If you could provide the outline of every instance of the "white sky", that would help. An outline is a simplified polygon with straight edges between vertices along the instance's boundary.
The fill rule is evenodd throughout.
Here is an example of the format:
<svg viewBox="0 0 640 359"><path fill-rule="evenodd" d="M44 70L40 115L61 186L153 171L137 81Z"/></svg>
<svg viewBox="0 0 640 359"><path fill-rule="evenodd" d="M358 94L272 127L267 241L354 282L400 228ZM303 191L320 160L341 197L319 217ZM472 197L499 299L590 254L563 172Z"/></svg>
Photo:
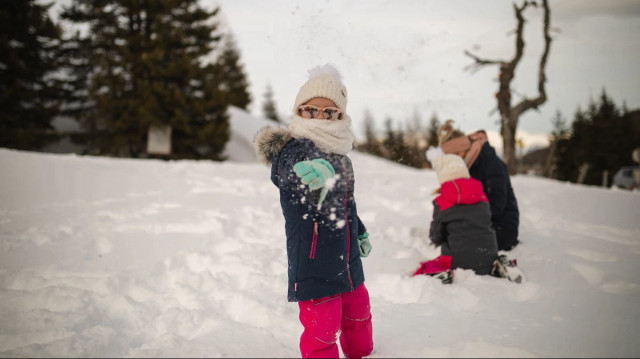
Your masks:
<svg viewBox="0 0 640 359"><path fill-rule="evenodd" d="M249 110L259 116L267 84L273 86L277 107L284 116L289 114L297 91L305 80L308 68L329 62L335 64L342 73L350 95L348 109L357 130L361 130L364 111L370 109L380 128L387 117L403 122L418 112L425 124L435 111L440 119L453 118L463 131L479 129L497 130L494 94L497 88L497 66L486 67L473 74L463 70L472 60L463 54L464 50L473 50L478 56L494 59L512 59L514 37L506 34L515 27L512 2L485 0L445 1L429 0L407 1L355 0L333 1L275 0L271 1L239 0L203 0L206 6L220 5L223 17L236 38L254 98ZM640 1L628 0L603 1L593 0L551 0L551 26L561 31L554 33L547 69L547 92L549 98L539 112L531 111L521 117L519 128L532 134L548 134L551 130L551 120L558 109L570 123L578 106L584 107L605 88L617 104L625 103L632 109L640 107L640 41L636 38L640 30ZM529 8L524 14L529 21L525 30L527 46L513 85L520 94L537 95L537 66L541 52L541 9Z"/></svg>
<svg viewBox="0 0 640 359"><path fill-rule="evenodd" d="M499 131L495 101L497 66L488 66L473 74L463 69L473 61L462 52L469 50L484 58L510 60L514 52L514 36L506 35L516 27L511 1L478 0L439 1L435 0L327 0L319 1L297 0L200 0L207 7L221 6L222 19L237 41L253 100L248 110L259 116L268 83L274 90L277 108L283 117L288 117L297 91L307 77L308 68L331 62L341 71L350 95L348 107L357 135L362 133L362 119L366 109L370 110L381 131L386 117L405 122L418 113L425 125L435 112L441 121L452 117L464 132L482 128L488 131ZM543 140L552 128L551 120L558 109L570 123L578 106L584 109L591 98L597 98L604 87L617 104L625 103L629 109L640 108L640 41L636 38L640 31L640 0L551 0L551 26L560 32L554 32L547 69L547 101L538 112L531 110L521 117L518 129ZM527 19L525 55L519 66L513 85L518 94L537 96L537 67L541 52L541 9L530 8L524 13ZM55 0L59 4L68 4L71 0Z"/></svg>

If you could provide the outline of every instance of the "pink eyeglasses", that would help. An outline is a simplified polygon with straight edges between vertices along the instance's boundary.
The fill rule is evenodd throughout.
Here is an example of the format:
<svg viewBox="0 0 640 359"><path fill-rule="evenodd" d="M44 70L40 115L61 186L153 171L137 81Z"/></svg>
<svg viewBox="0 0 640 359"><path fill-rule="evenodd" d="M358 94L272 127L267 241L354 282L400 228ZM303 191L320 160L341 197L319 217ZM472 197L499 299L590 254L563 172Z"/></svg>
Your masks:
<svg viewBox="0 0 640 359"><path fill-rule="evenodd" d="M316 118L319 113L322 113L322 117L326 120L339 120L343 119L343 113L340 109L333 107L328 107L320 108L316 106L312 105L303 105L298 108L298 115L306 119L311 119Z"/></svg>

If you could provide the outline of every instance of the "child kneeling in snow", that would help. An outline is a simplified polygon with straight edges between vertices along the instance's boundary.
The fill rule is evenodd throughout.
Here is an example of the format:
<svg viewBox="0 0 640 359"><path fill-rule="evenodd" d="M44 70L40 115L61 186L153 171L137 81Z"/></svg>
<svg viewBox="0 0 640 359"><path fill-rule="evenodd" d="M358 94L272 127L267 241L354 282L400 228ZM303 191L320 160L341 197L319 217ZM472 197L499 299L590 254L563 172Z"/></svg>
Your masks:
<svg viewBox="0 0 640 359"><path fill-rule="evenodd" d="M440 193L433 201L434 208L432 221L430 227L430 239L433 244L441 247L441 256L426 262L422 262L420 268L413 274L437 274L444 273L449 275L438 276L445 283L451 283L451 270L458 268L473 270L476 274L483 275L491 274L495 276L506 277L519 283L523 278L510 260L503 256L499 257L495 231L491 228L491 213L488 200L483 190L482 184L478 180L471 178L465 162L460 156L451 154L443 154L440 148L433 148L426 152L428 159L437 173L438 180L442 187L434 193Z"/></svg>

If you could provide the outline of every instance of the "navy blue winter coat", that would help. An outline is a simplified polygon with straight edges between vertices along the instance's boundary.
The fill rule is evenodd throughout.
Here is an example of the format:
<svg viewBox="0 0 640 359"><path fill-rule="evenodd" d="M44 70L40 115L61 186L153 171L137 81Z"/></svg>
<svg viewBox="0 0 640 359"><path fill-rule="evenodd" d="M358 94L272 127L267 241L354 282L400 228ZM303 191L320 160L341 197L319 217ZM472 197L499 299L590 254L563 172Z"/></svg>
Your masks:
<svg viewBox="0 0 640 359"><path fill-rule="evenodd" d="M311 140L291 138L280 151L267 154L271 163L271 180L279 188L282 211L285 219L285 229L287 240L288 270L288 301L304 301L352 291L364 282L364 274L357 241L358 235L366 232L366 228L359 219L354 198L354 175L351 162L347 156L323 152ZM307 185L303 185L292 169L296 162L321 158L330 162L334 168L337 180L323 202L321 209L316 208L320 190L310 191Z"/></svg>
<svg viewBox="0 0 640 359"><path fill-rule="evenodd" d="M519 211L517 202L505 163L497 156L495 150L487 141L481 149L480 154L474 162L469 170L471 177L480 181L489 200L491 212L491 219L493 227L495 231L499 250L510 250L518 244Z"/></svg>

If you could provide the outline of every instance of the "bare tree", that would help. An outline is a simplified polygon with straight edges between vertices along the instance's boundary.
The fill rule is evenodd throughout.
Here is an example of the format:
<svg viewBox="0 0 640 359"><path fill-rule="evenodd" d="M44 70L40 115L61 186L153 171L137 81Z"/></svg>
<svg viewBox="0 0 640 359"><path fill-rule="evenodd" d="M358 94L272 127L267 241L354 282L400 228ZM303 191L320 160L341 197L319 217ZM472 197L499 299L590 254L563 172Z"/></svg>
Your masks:
<svg viewBox="0 0 640 359"><path fill-rule="evenodd" d="M500 60L491 60L483 59L465 50L465 54L473 59L474 63L468 66L471 70L476 70L485 65L499 65L500 70L499 77L499 89L496 95L498 109L501 116L501 134L503 138L503 158L508 168L510 174L515 174L517 169L516 146L516 139L515 135L518 124L519 118L526 110L535 109L547 101L545 86L546 79L545 70L552 40L549 34L550 18L550 11L547 0L542 0L542 6L544 10L543 25L544 49L540 59L538 71L538 96L534 98L524 98L516 104L512 106L511 83L515 76L515 70L523 55L525 45L523 34L525 19L522 12L530 5L536 7L538 2L525 0L521 6L513 5L517 22L515 47L516 51L514 56L510 61Z"/></svg>

